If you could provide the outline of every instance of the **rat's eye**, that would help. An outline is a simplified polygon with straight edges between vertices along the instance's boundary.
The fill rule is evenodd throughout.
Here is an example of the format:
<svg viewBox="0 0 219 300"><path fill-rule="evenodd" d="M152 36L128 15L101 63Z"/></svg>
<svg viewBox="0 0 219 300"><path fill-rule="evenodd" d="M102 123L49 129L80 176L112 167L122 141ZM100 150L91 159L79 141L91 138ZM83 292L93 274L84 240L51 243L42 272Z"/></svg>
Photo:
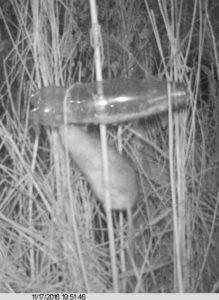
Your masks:
<svg viewBox="0 0 219 300"><path fill-rule="evenodd" d="M46 106L43 110L44 113L49 113L51 110L51 108L47 107Z"/></svg>

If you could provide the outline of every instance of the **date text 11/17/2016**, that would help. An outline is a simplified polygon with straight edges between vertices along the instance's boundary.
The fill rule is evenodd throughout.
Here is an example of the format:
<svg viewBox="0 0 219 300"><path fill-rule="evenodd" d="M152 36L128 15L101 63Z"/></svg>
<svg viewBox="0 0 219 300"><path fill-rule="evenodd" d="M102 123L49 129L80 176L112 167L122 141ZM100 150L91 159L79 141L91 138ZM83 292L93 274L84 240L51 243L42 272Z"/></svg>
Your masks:
<svg viewBox="0 0 219 300"><path fill-rule="evenodd" d="M85 293L78 293L80 294L74 293L36 293L32 294L32 299L35 300L86 300L87 298Z"/></svg>

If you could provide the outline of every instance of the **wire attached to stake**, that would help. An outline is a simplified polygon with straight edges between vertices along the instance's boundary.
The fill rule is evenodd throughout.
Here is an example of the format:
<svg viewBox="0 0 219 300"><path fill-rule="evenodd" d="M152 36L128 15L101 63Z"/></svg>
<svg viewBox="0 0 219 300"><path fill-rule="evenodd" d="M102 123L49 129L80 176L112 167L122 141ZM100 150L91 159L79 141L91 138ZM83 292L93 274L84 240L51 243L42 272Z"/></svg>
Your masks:
<svg viewBox="0 0 219 300"><path fill-rule="evenodd" d="M105 203L105 207L107 219L107 223L109 236L109 241L111 262L113 282L113 289L115 293L119 293L118 279L118 275L116 263L116 257L114 237L112 217L111 202L109 187L108 157L107 145L106 130L106 126L100 123L100 132L102 153L103 169L104 181ZM102 65L104 57L103 54L103 44L101 34L100 26L97 19L97 8L95 0L89 0L90 4L90 8L91 16L92 26L90 34L91 41L91 45L94 49L94 55L96 75L96 80L99 82L98 87L98 97L97 102L101 101L101 103L105 101L103 93L103 89L101 84L102 80Z"/></svg>

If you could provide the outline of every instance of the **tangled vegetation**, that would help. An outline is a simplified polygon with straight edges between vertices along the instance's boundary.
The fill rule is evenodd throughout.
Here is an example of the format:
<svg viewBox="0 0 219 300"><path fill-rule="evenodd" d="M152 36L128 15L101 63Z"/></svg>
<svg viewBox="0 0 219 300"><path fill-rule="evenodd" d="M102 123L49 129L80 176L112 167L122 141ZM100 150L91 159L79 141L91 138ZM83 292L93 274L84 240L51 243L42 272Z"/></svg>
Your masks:
<svg viewBox="0 0 219 300"><path fill-rule="evenodd" d="M188 95L188 105L186 110L175 113L171 121L167 114L108 127L108 140L127 155L135 168L139 183L139 199L132 211L134 227L132 252L125 247L127 228L127 217L125 212L113 212L113 226L115 241L119 292L217 292L219 287L219 199L218 192L219 114L218 81L219 76L218 45L218 20L219 6L218 1L136 0L103 0L97 1L99 22L101 27L103 47L103 78L134 78L148 80L152 76L162 79L184 82ZM91 26L89 1L53 0L0 0L0 23L0 60L2 66L0 72L0 151L1 155L0 170L0 292L114 292L106 217L103 207L93 196L85 180L73 164L68 164L58 142L56 132L45 127L35 128L30 117L30 96L38 88L49 85L66 86L78 81L89 82L95 80L94 74L93 49L90 42L90 30Z"/></svg>

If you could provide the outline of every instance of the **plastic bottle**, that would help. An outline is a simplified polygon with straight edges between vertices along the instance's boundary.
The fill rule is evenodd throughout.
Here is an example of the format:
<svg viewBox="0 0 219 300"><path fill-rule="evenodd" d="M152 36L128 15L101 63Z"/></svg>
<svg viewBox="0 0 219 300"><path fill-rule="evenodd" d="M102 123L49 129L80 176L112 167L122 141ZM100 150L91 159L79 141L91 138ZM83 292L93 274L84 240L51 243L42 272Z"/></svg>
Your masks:
<svg viewBox="0 0 219 300"><path fill-rule="evenodd" d="M35 122L54 127L64 124L83 124L92 123L97 124L101 123L105 124L114 123L118 123L157 114L168 110L167 82L149 78L148 80L122 79L106 80L101 82L85 83L76 83L68 88L64 87L50 86L39 89L31 98L31 102L34 107L32 114ZM174 110L186 105L186 92L183 84L175 83L171 92L172 102L172 107ZM99 98L98 93L100 89L103 93L103 97Z"/></svg>

